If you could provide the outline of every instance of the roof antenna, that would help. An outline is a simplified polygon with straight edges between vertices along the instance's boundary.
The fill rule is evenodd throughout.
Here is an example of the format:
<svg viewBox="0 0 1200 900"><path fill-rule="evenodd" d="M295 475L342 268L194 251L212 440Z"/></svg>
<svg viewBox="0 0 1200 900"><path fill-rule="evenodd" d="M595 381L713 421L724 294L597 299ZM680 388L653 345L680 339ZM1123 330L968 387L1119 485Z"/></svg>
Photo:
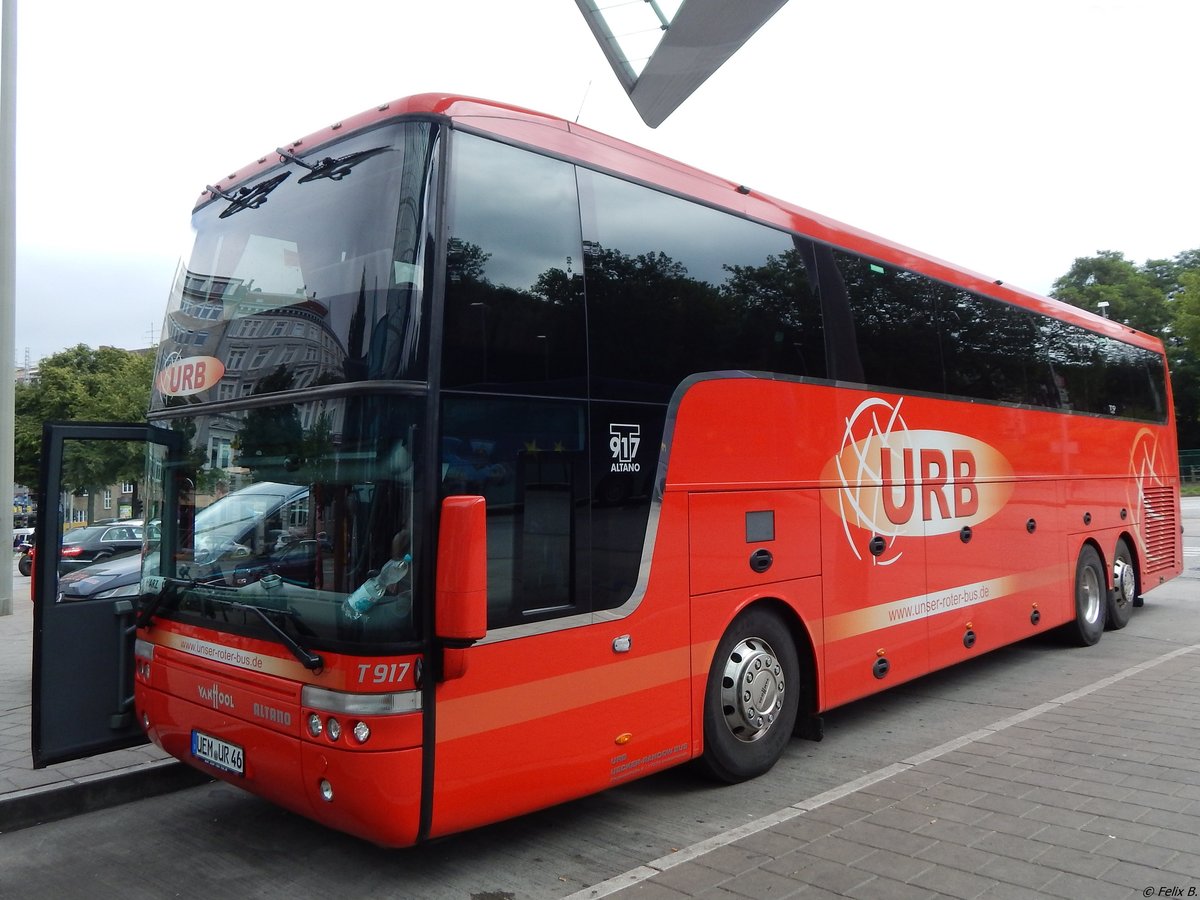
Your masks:
<svg viewBox="0 0 1200 900"><path fill-rule="evenodd" d="M587 98L592 82L590 79L584 92L575 120L574 119L575 124L579 124L579 119L582 113L582 110Z"/></svg>

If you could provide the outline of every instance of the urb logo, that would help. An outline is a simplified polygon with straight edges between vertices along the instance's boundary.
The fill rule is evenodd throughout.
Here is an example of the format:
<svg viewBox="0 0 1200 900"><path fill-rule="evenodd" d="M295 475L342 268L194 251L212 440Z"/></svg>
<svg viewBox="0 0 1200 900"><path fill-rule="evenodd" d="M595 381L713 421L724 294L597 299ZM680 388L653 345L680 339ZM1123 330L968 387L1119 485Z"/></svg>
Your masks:
<svg viewBox="0 0 1200 900"><path fill-rule="evenodd" d="M635 460L640 444L640 426L636 424L610 424L610 440L609 445L614 461L611 465L610 472L640 472L640 465Z"/></svg>
<svg viewBox="0 0 1200 900"><path fill-rule="evenodd" d="M214 709L220 709L223 705L231 710L235 708L234 700L231 694L222 692L218 684L214 682L210 687L197 686L197 690L201 699L211 704Z"/></svg>
<svg viewBox="0 0 1200 900"><path fill-rule="evenodd" d="M853 527L887 539L886 552L871 558L875 565L895 564L903 554L895 547L898 538L951 534L991 518L1004 507L1012 493L1012 467L1001 453L986 443L956 432L910 429L900 410L902 400L893 405L879 397L866 400L847 418L841 449L826 465L824 478L840 485L841 490L826 493L827 502L841 515L847 540L856 557L863 559L860 549L864 543Z"/></svg>

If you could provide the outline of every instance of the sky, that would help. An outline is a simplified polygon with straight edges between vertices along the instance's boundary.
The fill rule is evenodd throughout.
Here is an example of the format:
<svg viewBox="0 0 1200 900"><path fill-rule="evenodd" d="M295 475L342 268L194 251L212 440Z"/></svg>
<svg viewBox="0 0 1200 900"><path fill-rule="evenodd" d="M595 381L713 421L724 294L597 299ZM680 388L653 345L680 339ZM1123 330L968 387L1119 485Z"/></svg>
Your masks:
<svg viewBox="0 0 1200 900"><path fill-rule="evenodd" d="M1200 31L1200 4L1192 0L837 0L791 0L657 130L642 124L572 0L337 0L202 0L190 3L153 0L18 0L16 361L36 360L76 344L146 347L160 332L172 275L187 246L189 213L203 187L298 137L395 98L426 91L453 92L512 103L564 117L997 279L1045 294L1078 257L1115 249L1137 264L1200 247L1196 36Z"/></svg>

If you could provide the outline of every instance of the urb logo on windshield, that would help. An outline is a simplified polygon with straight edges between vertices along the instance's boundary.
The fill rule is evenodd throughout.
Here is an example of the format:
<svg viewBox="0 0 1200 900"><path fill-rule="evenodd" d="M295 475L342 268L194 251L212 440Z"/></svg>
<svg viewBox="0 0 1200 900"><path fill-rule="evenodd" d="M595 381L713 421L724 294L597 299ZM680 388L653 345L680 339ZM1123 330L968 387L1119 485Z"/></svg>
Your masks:
<svg viewBox="0 0 1200 900"><path fill-rule="evenodd" d="M640 434L640 425L634 424L610 424L610 436L609 446L614 460L610 468L610 472L640 472L640 464L635 461L641 441Z"/></svg>

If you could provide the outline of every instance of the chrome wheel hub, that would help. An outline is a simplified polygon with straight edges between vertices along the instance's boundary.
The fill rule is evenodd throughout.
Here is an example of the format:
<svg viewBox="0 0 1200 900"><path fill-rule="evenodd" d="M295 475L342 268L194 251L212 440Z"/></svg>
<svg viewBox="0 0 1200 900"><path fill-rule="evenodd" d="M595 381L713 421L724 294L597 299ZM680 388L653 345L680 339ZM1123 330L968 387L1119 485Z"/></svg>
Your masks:
<svg viewBox="0 0 1200 900"><path fill-rule="evenodd" d="M1127 560L1117 559L1114 564L1113 575L1113 580L1118 600L1121 604L1132 603L1136 595L1136 579L1133 566Z"/></svg>
<svg viewBox="0 0 1200 900"><path fill-rule="evenodd" d="M1084 620L1091 625L1098 621L1101 608L1102 593L1096 569L1088 565L1083 571L1079 583L1080 605Z"/></svg>
<svg viewBox="0 0 1200 900"><path fill-rule="evenodd" d="M725 663L721 686L721 698L723 714L729 730L739 741L752 742L766 734L774 724L784 705L785 684L781 665L770 645L762 639L752 637L741 640L732 651Z"/></svg>

